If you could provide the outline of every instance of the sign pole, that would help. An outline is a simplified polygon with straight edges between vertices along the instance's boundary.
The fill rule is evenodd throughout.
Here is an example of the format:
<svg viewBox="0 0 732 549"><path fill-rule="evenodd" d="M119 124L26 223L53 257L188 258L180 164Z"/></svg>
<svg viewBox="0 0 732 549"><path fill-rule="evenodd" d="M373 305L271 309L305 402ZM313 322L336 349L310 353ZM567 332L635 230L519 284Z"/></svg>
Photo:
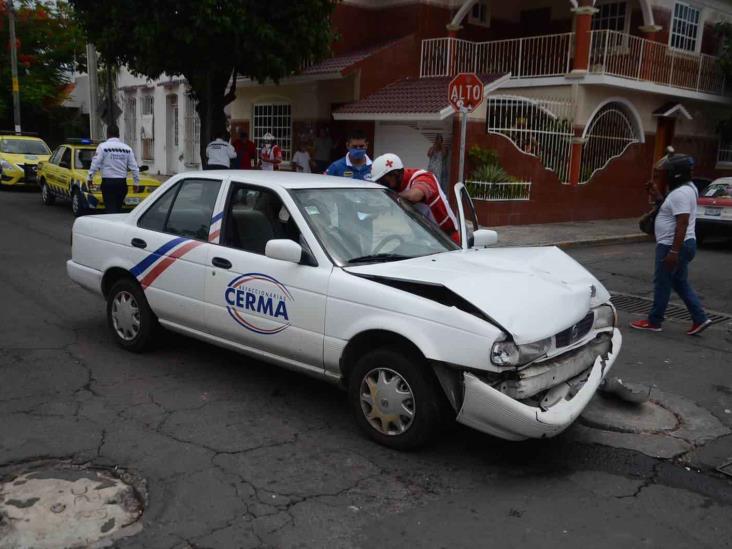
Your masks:
<svg viewBox="0 0 732 549"><path fill-rule="evenodd" d="M466 134L468 115L468 110L462 105L460 106L461 120L460 147L458 182L464 183L464 170L465 156Z"/></svg>
<svg viewBox="0 0 732 549"><path fill-rule="evenodd" d="M20 104L19 85L17 63L17 49L15 27L15 14L13 2L10 0L8 4L9 32L9 36L11 60L11 74L13 105L13 109L15 132L21 134L21 117Z"/></svg>

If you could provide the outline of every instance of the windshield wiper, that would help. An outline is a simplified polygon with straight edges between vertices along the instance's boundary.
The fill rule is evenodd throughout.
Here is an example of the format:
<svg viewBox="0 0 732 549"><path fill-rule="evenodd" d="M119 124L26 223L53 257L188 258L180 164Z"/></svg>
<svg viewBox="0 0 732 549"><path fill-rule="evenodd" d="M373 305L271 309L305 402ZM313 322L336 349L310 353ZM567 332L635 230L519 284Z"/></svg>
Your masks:
<svg viewBox="0 0 732 549"><path fill-rule="evenodd" d="M411 257L403 255L391 253L378 253L354 258L347 261L347 264L353 264L382 261L395 261L407 259L411 259Z"/></svg>

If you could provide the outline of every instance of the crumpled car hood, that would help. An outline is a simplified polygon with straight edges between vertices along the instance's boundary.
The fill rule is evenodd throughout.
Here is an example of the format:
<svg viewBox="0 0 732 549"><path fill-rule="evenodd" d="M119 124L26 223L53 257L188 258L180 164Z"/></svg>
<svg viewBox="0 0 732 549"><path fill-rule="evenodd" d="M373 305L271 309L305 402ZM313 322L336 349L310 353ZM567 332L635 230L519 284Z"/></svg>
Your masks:
<svg viewBox="0 0 732 549"><path fill-rule="evenodd" d="M549 337L575 324L586 315L590 307L606 302L611 297L600 282L578 263L556 247L525 247L521 248L499 248L450 252L401 261L380 263L355 267L346 267L346 271L356 274L431 284L441 284L468 301L510 333L517 343L527 343ZM590 296L593 284L596 289L595 297Z"/></svg>

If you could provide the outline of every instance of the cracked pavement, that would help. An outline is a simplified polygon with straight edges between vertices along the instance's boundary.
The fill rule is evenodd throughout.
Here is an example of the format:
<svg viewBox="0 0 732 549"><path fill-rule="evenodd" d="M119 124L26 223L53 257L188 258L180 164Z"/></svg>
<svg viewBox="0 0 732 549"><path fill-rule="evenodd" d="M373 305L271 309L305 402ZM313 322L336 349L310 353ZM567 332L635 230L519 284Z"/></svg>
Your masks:
<svg viewBox="0 0 732 549"><path fill-rule="evenodd" d="M633 451L591 443L570 432L553 440L507 443L453 424L432 447L413 453L391 452L364 439L349 416L345 395L336 387L177 335L165 334L154 352L135 356L116 347L107 332L103 300L78 288L64 274L73 219L67 206L43 207L36 193L0 192L0 476L11 468L46 457L126 468L147 480L148 500L140 534L117 541L115 547L167 548L270 547L552 547L726 547L732 545L732 482L713 468L732 457L732 436L719 438L671 460L658 460ZM726 326L713 326L702 339L682 336L682 325L670 322L664 334L624 333L626 342L615 371L630 381L655 383L661 391L681 395L706 409L728 427L732 425L732 374L728 360L732 339ZM647 243L572 251L612 289L640 294L650 289L651 248ZM691 274L712 309L732 312L731 248L718 244L700 252Z"/></svg>

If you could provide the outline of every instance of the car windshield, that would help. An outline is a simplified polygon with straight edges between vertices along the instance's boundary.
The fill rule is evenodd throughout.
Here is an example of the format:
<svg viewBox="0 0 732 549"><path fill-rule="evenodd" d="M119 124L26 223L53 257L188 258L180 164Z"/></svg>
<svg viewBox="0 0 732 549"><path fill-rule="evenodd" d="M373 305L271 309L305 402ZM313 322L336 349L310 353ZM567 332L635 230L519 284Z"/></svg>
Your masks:
<svg viewBox="0 0 732 549"><path fill-rule="evenodd" d="M732 183L712 183L704 192L703 196L709 198L732 198Z"/></svg>
<svg viewBox="0 0 732 549"><path fill-rule="evenodd" d="M77 149L75 153L75 168L78 169L88 170L90 167L92 159L95 153L95 149Z"/></svg>
<svg viewBox="0 0 732 549"><path fill-rule="evenodd" d="M314 233L329 255L340 265L352 265L405 259L460 249L448 236L394 193L385 189L323 188L292 190L291 194Z"/></svg>
<svg viewBox="0 0 732 549"><path fill-rule="evenodd" d="M50 151L46 145L42 141L27 139L4 139L0 141L0 152L14 154L50 155Z"/></svg>

